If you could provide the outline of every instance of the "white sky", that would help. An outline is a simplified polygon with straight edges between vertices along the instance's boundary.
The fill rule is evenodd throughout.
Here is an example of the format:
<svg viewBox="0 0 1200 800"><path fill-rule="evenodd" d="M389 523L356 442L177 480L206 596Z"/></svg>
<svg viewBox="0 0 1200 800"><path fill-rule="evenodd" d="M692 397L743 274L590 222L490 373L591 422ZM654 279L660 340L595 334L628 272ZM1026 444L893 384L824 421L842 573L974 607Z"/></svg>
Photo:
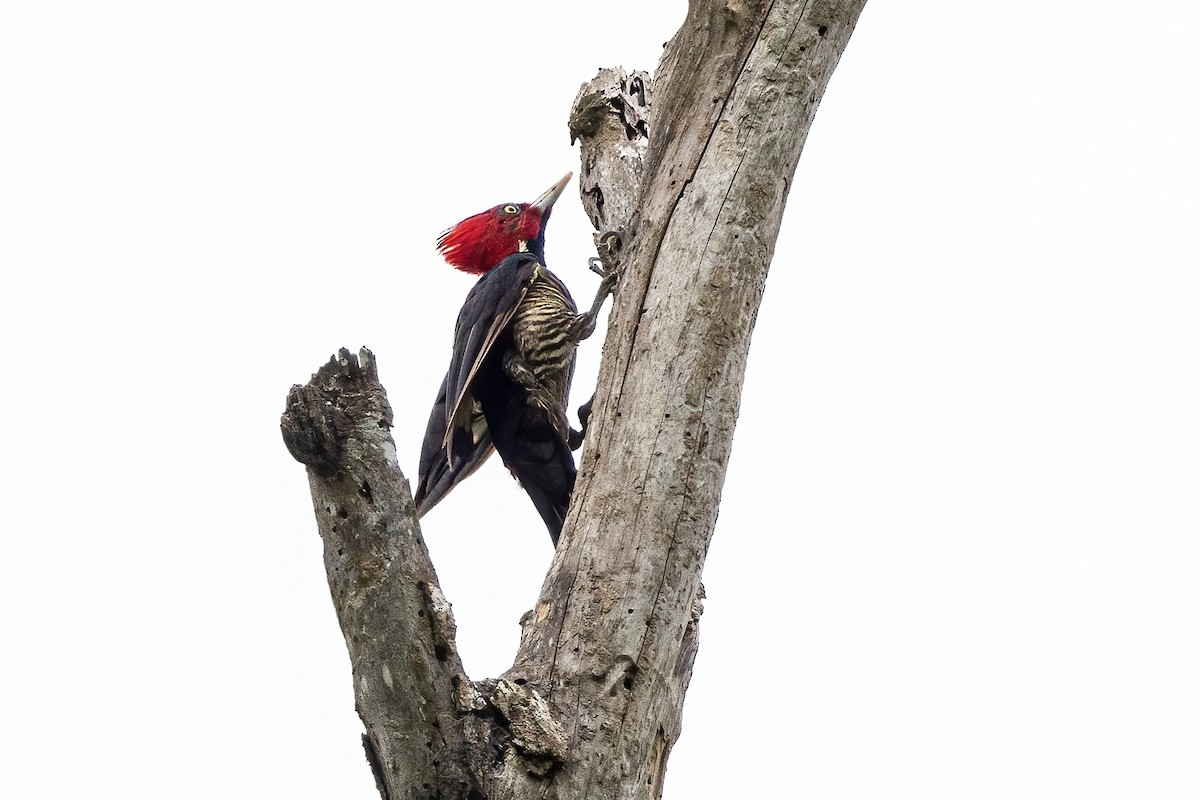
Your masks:
<svg viewBox="0 0 1200 800"><path fill-rule="evenodd" d="M707 610L683 734L669 768L665 798L1194 798L1200 795L1200 166L1196 148L1200 12L1192 2L871 2L826 95L801 162L759 321L722 511L706 572ZM432 248L439 230L495 203L531 199L578 162L564 125L576 89L603 65L651 68L681 19L684 3L55 2L2 3L0 55L0 334L10 353L2 376L4 553L0 563L0 793L2 797L376 798L360 749L347 660L327 592L305 478L277 434L285 395L341 346L373 348L396 413L395 437L409 477L469 277L445 267ZM426 536L459 624L461 651L474 678L507 667L552 551L532 506L497 462L463 485L425 521ZM572 184L550 224L548 260L580 298L592 296L587 227ZM600 338L586 345L575 393L590 395Z"/></svg>

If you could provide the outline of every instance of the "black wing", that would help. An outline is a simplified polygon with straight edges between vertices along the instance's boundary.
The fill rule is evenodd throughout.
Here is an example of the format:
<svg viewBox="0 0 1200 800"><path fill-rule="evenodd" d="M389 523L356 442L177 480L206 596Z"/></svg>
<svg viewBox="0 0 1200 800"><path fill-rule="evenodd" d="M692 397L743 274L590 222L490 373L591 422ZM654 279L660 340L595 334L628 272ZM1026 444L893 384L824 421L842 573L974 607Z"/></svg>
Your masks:
<svg viewBox="0 0 1200 800"><path fill-rule="evenodd" d="M535 275L538 260L529 253L511 255L480 278L468 294L458 317L450 365L431 412L421 450L418 485L414 497L419 517L435 505L459 482L475 471L490 455L493 449L491 435L472 387L473 382L504 333Z"/></svg>

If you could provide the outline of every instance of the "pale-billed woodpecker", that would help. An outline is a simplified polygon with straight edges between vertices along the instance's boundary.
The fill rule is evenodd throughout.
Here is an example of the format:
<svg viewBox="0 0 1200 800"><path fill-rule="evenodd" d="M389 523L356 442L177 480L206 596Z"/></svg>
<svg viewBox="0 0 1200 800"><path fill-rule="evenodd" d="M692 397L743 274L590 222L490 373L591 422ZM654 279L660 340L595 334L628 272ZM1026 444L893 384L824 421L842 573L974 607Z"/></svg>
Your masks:
<svg viewBox="0 0 1200 800"><path fill-rule="evenodd" d="M468 294L458 317L450 364L430 416L421 451L418 483L414 497L419 517L436 505L455 485L476 470L495 450L531 499L557 545L575 481L576 469L571 451L582 437L567 424L567 403L577 344L593 332L597 315L615 280L615 271L602 272L603 280L592 309L580 315L565 285L544 264L545 229L553 206L571 178L570 172L532 203L504 203L462 221L439 236L437 247L449 265L481 277Z"/></svg>

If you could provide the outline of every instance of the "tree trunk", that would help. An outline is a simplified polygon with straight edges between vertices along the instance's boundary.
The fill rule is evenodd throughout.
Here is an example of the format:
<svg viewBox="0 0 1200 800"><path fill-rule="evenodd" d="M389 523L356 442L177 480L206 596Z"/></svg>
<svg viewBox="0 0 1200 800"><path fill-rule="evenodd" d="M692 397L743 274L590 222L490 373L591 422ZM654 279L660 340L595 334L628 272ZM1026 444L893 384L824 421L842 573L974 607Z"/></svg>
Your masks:
<svg viewBox="0 0 1200 800"><path fill-rule="evenodd" d="M567 523L535 609L524 617L521 643L513 666L502 678L471 683L456 654L452 615L438 588L388 430L392 418L369 353L341 353L306 386L293 388L283 420L285 442L308 471L334 604L350 651L358 710L366 728L364 745L384 798L660 798L667 759L680 731L682 706L697 648L702 566L715 524L739 403L747 351L792 176L816 108L866 0L787 2L693 0L684 26L666 48L652 87L646 75L607 70L581 91L570 125L583 145L582 196L597 228L621 231L619 261L623 272L609 326L593 413Z"/></svg>

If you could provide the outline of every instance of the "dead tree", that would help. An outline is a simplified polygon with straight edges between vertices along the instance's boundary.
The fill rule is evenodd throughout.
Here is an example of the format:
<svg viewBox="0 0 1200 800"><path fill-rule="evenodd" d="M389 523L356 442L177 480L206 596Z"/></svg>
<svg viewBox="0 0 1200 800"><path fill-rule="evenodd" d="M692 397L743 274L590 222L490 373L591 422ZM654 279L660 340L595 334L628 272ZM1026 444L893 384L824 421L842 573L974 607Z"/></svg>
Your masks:
<svg viewBox="0 0 1200 800"><path fill-rule="evenodd" d="M581 193L597 229L621 233L599 241L622 266L578 481L565 528L536 607L523 618L521 642L511 669L500 678L473 682L464 672L456 650L453 619L429 559L389 432L393 419L370 352L341 352L307 384L291 391L281 425L290 450L307 468L332 597L351 658L357 709L365 726L364 745L384 800L407 798L658 798L669 754L680 732L682 706L698 645L702 566L714 527L737 414L748 347L790 185L812 118L866 0L692 0L686 22L666 48L654 80L607 69L581 91L571 118L572 135L582 142Z"/></svg>

